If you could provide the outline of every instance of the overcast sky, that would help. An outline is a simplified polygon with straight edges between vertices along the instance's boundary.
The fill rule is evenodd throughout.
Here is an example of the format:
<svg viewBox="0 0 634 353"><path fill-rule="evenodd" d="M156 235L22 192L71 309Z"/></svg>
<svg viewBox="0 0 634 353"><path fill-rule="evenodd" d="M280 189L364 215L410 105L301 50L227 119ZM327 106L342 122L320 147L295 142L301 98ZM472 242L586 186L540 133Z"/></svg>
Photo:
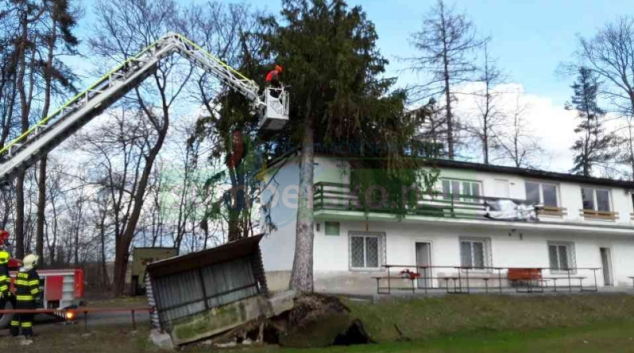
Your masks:
<svg viewBox="0 0 634 353"><path fill-rule="evenodd" d="M492 36L491 51L510 78L509 82L523 92L522 100L533 108L528 112L534 130L551 156L542 166L547 169L566 171L571 167L571 156L569 148L573 140L574 115L563 109L564 103L569 100L571 79L559 77L555 72L559 64L571 60L577 42L576 35L590 36L601 26L624 14L634 14L634 1L558 0L465 0L453 2L457 9L468 14L482 36ZM382 54L391 60L387 75L399 77L399 85L405 85L416 81L416 76L402 71L407 65L397 58L416 55L409 43L410 34L420 28L421 19L436 0L348 0L351 5L361 5L375 24L379 37L379 44ZM92 4L95 0L83 0L87 15L80 23L79 35L83 37L88 35L87 27L94 19ZM245 0L255 6L275 13L279 12L281 1ZM511 98L513 105L516 98Z"/></svg>

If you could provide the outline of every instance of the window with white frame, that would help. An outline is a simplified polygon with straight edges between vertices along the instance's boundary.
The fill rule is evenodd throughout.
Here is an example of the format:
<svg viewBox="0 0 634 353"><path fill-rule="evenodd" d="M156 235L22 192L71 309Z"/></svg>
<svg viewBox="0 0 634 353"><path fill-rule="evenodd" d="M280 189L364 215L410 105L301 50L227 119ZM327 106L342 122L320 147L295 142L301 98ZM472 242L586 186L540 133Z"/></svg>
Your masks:
<svg viewBox="0 0 634 353"><path fill-rule="evenodd" d="M373 233L351 232L349 238L350 260L350 269L359 269L376 270L380 269L382 265L384 245L384 235L381 233Z"/></svg>
<svg viewBox="0 0 634 353"><path fill-rule="evenodd" d="M581 190L582 193L583 207L584 210L589 210L610 212L611 210L610 191L606 189L601 189L582 187Z"/></svg>
<svg viewBox="0 0 634 353"><path fill-rule="evenodd" d="M461 267L480 268L480 269L491 266L491 261L490 240L487 238L461 238L460 241Z"/></svg>
<svg viewBox="0 0 634 353"><path fill-rule="evenodd" d="M536 204L541 204L548 207L559 207L558 196L558 192L557 185L553 184L533 182L525 182L526 200L531 203Z"/></svg>
<svg viewBox="0 0 634 353"><path fill-rule="evenodd" d="M452 198L456 201L471 202L476 203L480 201L479 197L481 194L481 190L480 183L476 181L463 181L459 180L443 179L442 182L442 191L444 199L452 199Z"/></svg>
<svg viewBox="0 0 634 353"><path fill-rule="evenodd" d="M551 271L565 271L576 267L575 253L574 248L574 243L564 242L548 242L549 256L550 265Z"/></svg>

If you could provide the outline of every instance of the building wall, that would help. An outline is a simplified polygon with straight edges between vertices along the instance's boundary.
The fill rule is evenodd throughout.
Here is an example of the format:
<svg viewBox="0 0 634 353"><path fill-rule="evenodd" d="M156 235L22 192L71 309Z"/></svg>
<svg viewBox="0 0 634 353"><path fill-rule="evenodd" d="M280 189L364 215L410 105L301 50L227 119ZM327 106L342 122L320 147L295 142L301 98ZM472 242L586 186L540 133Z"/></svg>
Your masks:
<svg viewBox="0 0 634 353"><path fill-rule="evenodd" d="M612 235L608 229L604 232L578 234L569 230L522 230L522 241L518 232L508 235L512 228L465 225L436 225L432 222L394 221L387 222L370 221L366 222L340 221L340 236L325 236L325 222L317 222L319 230L315 231L315 250L314 265L316 289L320 291L372 293L376 291L376 282L370 278L384 273L349 270L349 231L385 232L386 238L386 264L415 265L415 245L417 241L431 243L433 265L460 266L460 237L489 237L491 242L492 265L503 267L549 267L548 241L574 242L577 267L601 267L600 247L611 248L614 283L618 285L632 285L628 276L634 276L634 228L631 235ZM278 228L263 239L261 246L269 287L272 291L286 289L292 267L295 242L295 225L298 176L297 160L289 160L275 175L275 180L277 199L272 208L272 218ZM615 222L585 220L579 214L582 205L580 184L544 181L558 185L560 207L568 208L568 216L548 220L591 225L617 224L631 226L630 215L632 211L631 195L621 188L610 188L613 210L619 212L619 220ZM475 180L481 181L483 194L492 197L496 179L509 180L509 197L519 199L525 199L525 179L517 176L461 170L442 170L442 177ZM347 183L348 173L342 172L342 161L317 157L315 168L315 182L323 181ZM588 277L584 285L594 284L593 273L579 273ZM599 285L603 284L602 271L596 271Z"/></svg>
<svg viewBox="0 0 634 353"><path fill-rule="evenodd" d="M373 293L376 289L376 282L370 277L385 275L386 272L350 270L349 239L349 231L385 232L386 245L384 263L400 265L416 265L415 242L431 242L432 264L436 266L460 266L460 237L481 237L490 239L492 266L507 267L549 267L548 241L574 243L576 266L580 268L598 268L602 267L599 247L606 247L611 249L614 284L618 286L631 286L631 280L627 276L634 276L634 239L622 236L596 235L578 235L560 232L544 232L522 231L522 240L517 232L509 236L509 232L502 230L468 229L460 227L442 227L411 223L379 222L340 222L340 236L325 236L324 222L320 222L319 231L315 231L315 247L314 268L317 291L332 292ZM287 285L293 259L283 263L271 251L264 259L265 263L277 262L278 268L267 277L273 290L280 290ZM577 275L588 277L584 281L584 285L594 285L593 271L579 270ZM433 276L456 274L454 269L436 269ZM599 270L596 275L599 286L603 286L603 272ZM557 275L546 273L544 277Z"/></svg>

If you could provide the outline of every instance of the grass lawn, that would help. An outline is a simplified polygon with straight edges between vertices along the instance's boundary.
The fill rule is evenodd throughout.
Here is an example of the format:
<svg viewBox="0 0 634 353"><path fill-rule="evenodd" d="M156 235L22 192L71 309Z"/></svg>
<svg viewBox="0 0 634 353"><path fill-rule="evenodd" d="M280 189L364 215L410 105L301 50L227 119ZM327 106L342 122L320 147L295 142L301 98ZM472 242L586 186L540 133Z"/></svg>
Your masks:
<svg viewBox="0 0 634 353"><path fill-rule="evenodd" d="M501 332L505 331L520 332L543 329L590 326L603 322L620 322L634 320L634 296L630 295L593 295L523 296L474 295L421 298L414 300L394 299L375 304L359 302L345 302L351 308L353 316L360 318L371 337L378 342L390 342L399 340L400 336L395 328L395 324L405 337L413 339L427 339L484 332Z"/></svg>
<svg viewBox="0 0 634 353"><path fill-rule="evenodd" d="M351 310L351 315L362 320L368 333L378 344L348 347L334 347L319 349L286 349L275 346L254 346L220 350L224 352L270 353L333 353L356 352L360 353L417 352L634 352L634 296L626 295L524 296L499 296L470 295L435 298L418 298L414 300L397 299L384 301L377 304L346 301ZM146 324L140 326L139 331L131 332L131 325L115 326L90 326L87 331L81 323L74 326L47 325L34 327L38 335L29 347L20 346L19 341L8 338L8 331L0 331L0 351L39 353L85 352L94 353L108 353L161 352L148 341L149 329ZM135 300L118 299L99 304L99 306L135 306L141 303ZM212 351L211 347L198 344L185 347L181 351L195 353Z"/></svg>
<svg viewBox="0 0 634 353"><path fill-rule="evenodd" d="M219 350L223 352L267 353L382 353L403 352L401 353L469 352L634 352L634 320L630 321L605 322L583 327L492 332L476 332L401 343L397 342L347 347L335 347L320 349L285 349L273 346L267 346ZM48 328L39 334L32 345L26 347L20 346L18 341L6 337L0 338L0 350L13 352L46 353L76 352L105 353L161 352L147 341L148 329L143 328L134 333L130 333L130 327L116 327L92 328L87 335L82 326L61 326L54 329ZM211 348L198 345L185 348L184 352L198 353L209 352Z"/></svg>
<svg viewBox="0 0 634 353"><path fill-rule="evenodd" d="M347 347L334 347L322 349L294 350L285 350L272 348L256 350L252 352L307 353L388 353L397 352L401 353L474 352L521 352L525 353L536 352L634 352L634 321L603 323L584 327L570 328L561 328L546 330L513 331L507 332L482 332L401 343L389 343ZM195 349L191 352L200 352Z"/></svg>

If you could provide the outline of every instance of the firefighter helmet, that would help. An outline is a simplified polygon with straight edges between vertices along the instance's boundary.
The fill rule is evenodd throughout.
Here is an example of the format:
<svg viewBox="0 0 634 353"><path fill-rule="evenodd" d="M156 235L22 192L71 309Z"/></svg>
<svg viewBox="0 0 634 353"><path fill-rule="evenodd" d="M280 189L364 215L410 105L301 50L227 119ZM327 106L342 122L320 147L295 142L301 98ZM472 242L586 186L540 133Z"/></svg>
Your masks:
<svg viewBox="0 0 634 353"><path fill-rule="evenodd" d="M28 269L31 269L35 267L39 258L38 256L33 254L28 254L23 260L23 266Z"/></svg>
<svg viewBox="0 0 634 353"><path fill-rule="evenodd" d="M1 250L0 251L0 265L3 265L8 263L9 261L10 255L7 251Z"/></svg>

